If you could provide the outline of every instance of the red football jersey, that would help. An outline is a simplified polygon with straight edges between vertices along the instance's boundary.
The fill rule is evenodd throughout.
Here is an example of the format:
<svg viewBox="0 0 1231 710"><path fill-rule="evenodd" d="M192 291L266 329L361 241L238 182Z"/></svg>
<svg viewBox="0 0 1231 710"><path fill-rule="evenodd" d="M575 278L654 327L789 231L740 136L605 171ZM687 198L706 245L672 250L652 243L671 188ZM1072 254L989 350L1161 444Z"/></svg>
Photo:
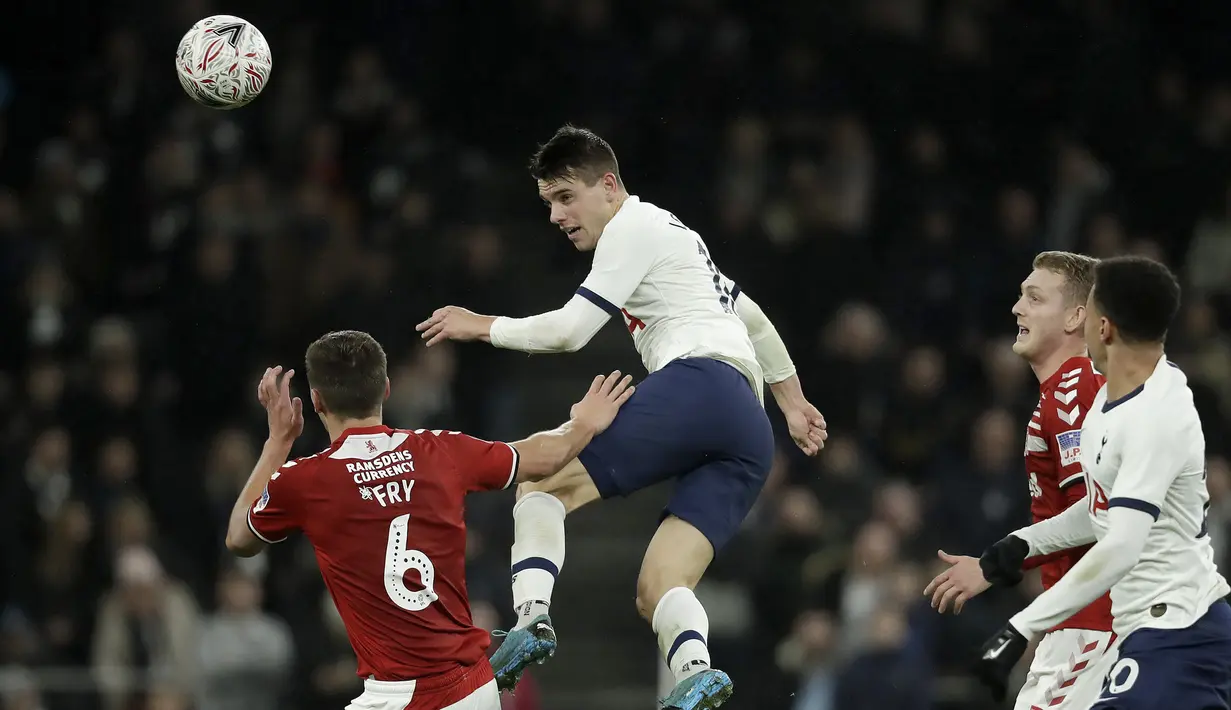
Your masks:
<svg viewBox="0 0 1231 710"><path fill-rule="evenodd" d="M1053 517L1085 497L1085 476L1080 460L1082 422L1105 378L1094 370L1090 358L1082 356L1069 359L1050 377L1040 384L1040 398L1027 429L1025 460L1032 500L1031 507L1033 523ZM1026 567L1039 566L1043 588L1050 588L1077 562L1090 546L1086 546L1054 554L1028 559ZM1112 619L1110 595L1105 594L1055 628L1075 628L1110 631Z"/></svg>
<svg viewBox="0 0 1231 710"><path fill-rule="evenodd" d="M465 577L466 528L464 522L464 498L469 492L507 488L515 477L519 456L512 446L446 431L398 430L381 426L349 429L323 452L285 463L273 476L264 492L248 511L251 530L265 542L276 543L301 530L313 545L322 576L342 618L358 662L357 674L383 681L416 680L456 671L484 659L490 635L472 624Z"/></svg>

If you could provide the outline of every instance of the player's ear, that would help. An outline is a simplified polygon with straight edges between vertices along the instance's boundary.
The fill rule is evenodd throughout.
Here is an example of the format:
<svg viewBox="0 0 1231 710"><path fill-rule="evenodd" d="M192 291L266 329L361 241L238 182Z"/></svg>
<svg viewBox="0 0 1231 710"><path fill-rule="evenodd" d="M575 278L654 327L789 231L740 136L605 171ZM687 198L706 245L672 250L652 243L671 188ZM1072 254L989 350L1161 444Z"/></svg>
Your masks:
<svg viewBox="0 0 1231 710"><path fill-rule="evenodd" d="M327 412L325 404L317 389L310 389L310 396L312 403L314 412L320 415L326 414Z"/></svg>
<svg viewBox="0 0 1231 710"><path fill-rule="evenodd" d="M1085 305L1076 305L1070 312L1066 321L1066 333L1081 333L1084 329L1084 323L1087 316Z"/></svg>
<svg viewBox="0 0 1231 710"><path fill-rule="evenodd" d="M386 401L389 397L391 392L391 388L390 379L386 377L384 398Z"/></svg>
<svg viewBox="0 0 1231 710"><path fill-rule="evenodd" d="M1116 328L1114 324L1105 317L1100 317L1099 326L1099 334L1100 342L1104 344L1109 344L1115 334Z"/></svg>
<svg viewBox="0 0 1231 710"><path fill-rule="evenodd" d="M607 172L602 176L601 181L603 185L605 194L610 202L618 195L620 186L618 178L611 172Z"/></svg>

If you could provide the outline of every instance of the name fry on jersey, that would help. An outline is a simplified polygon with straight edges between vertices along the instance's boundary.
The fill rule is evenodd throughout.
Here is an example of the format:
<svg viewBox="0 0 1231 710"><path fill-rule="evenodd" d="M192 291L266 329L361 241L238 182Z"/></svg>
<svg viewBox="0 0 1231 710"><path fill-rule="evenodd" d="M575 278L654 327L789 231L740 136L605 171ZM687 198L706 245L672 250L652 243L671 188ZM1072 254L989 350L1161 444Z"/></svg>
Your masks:
<svg viewBox="0 0 1231 710"><path fill-rule="evenodd" d="M376 500L383 508L395 503L409 503L411 499L411 493L416 481L412 479L401 479L373 486L361 486L359 490L361 498L365 500Z"/></svg>

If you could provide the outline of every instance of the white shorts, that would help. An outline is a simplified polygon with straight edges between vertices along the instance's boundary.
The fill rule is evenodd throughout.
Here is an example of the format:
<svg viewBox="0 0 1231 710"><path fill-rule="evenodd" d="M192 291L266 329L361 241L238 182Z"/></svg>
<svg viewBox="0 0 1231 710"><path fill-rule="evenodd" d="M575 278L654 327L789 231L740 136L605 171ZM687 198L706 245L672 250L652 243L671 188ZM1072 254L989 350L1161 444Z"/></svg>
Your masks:
<svg viewBox="0 0 1231 710"><path fill-rule="evenodd" d="M1017 697L1013 710L1088 710L1098 698L1107 675L1115 664L1117 653L1116 639L1113 633L1080 629L1060 629L1047 634L1041 639L1028 672L1026 680Z"/></svg>
<svg viewBox="0 0 1231 710"><path fill-rule="evenodd" d="M347 706L346 710L402 710L410 708L420 709L423 703L415 704L415 681L388 682L364 680L364 692ZM492 680L462 699L442 708L429 708L424 706L421 710L501 710L500 696L495 679Z"/></svg>

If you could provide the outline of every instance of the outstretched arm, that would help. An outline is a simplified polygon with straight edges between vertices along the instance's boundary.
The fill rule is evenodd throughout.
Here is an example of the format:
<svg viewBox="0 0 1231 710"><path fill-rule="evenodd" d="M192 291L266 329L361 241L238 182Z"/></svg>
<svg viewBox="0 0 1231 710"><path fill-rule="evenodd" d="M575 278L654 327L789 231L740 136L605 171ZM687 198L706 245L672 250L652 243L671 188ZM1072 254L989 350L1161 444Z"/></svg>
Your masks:
<svg viewBox="0 0 1231 710"><path fill-rule="evenodd" d="M562 308L526 318L495 317L476 314L454 305L442 308L416 327L429 346L445 340L481 340L502 348L534 353L573 352L584 346L612 316L622 317L621 308L648 273L656 253L642 232L629 229L624 223L613 220L608 226L596 250L590 273L571 299Z"/></svg>
<svg viewBox="0 0 1231 710"><path fill-rule="evenodd" d="M792 439L807 455L815 455L822 447L827 436L825 419L816 408L806 400L794 365L785 344L770 320L756 302L741 290L736 301L736 312L747 328L757 359L776 402L786 418Z"/></svg>
<svg viewBox="0 0 1231 710"><path fill-rule="evenodd" d="M563 308L541 314L524 318L497 317L490 325L489 340L496 347L534 353L574 352L584 347L610 318L610 313L597 307L583 295L584 289L580 289Z"/></svg>
<svg viewBox="0 0 1231 710"><path fill-rule="evenodd" d="M1087 508L1088 501L1084 499L1078 503L1072 505L1054 517L1032 524L1010 534L1024 541L1028 545L1027 560L1036 556L1045 555L1093 543L1096 538L1089 512Z"/></svg>
<svg viewBox="0 0 1231 710"><path fill-rule="evenodd" d="M1010 624L1028 639L1065 620L1106 592L1136 564L1143 550L1154 519L1150 513L1126 507L1113 507L1108 510L1108 532L1058 582L1010 619Z"/></svg>
<svg viewBox="0 0 1231 710"><path fill-rule="evenodd" d="M611 316L595 307L579 294L559 309L524 318L495 317L477 314L456 306L449 306L439 309L426 321L418 326L429 347L444 340L477 340L488 342L497 347L533 353L575 352L588 343Z"/></svg>
<svg viewBox="0 0 1231 710"><path fill-rule="evenodd" d="M924 595L932 597L932 606L942 613L952 606L954 613L960 613L966 602L985 591L993 585L1012 586L1020 582L1024 571L1094 541L1095 537L1088 511L1087 500L1083 499L1054 517L1015 531L988 548L979 558L951 555L942 550L938 551L939 558L951 566L936 576L924 590Z"/></svg>
<svg viewBox="0 0 1231 710"><path fill-rule="evenodd" d="M570 409L570 419L556 429L540 432L510 445L519 453L519 465L515 475L515 482L537 481L554 474L575 458L594 436L604 431L614 419L619 409L632 395L631 376L622 377L618 370L605 377L597 376L586 395Z"/></svg>

